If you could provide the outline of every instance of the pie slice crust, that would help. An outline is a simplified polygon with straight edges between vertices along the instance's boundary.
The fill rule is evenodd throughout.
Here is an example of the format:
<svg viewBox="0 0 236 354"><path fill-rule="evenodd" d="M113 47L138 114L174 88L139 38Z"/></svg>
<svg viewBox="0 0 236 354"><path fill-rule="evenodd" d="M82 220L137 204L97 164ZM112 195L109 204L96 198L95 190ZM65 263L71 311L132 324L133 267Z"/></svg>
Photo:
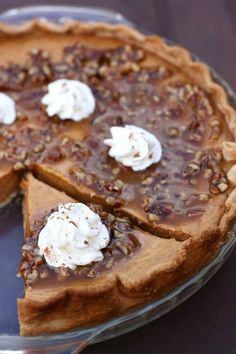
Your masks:
<svg viewBox="0 0 236 354"><path fill-rule="evenodd" d="M18 310L20 325L20 331L22 335L32 335L63 331L79 326L102 322L114 316L122 314L135 307L161 296L172 289L178 284L195 272L215 255L220 246L219 233L215 232L214 236L205 235L201 240L190 239L183 242L179 242L172 239L163 239L134 228L134 233L140 244L138 250L116 262L111 269L101 271L93 278L77 279L73 277L61 278L57 281L36 278L29 287L26 281L25 297L18 300ZM35 179L32 175L26 175L22 185L24 192L24 212L25 242L36 234L36 225L61 203L73 202L73 200L62 192L56 190ZM24 262L28 258L23 245Z"/></svg>

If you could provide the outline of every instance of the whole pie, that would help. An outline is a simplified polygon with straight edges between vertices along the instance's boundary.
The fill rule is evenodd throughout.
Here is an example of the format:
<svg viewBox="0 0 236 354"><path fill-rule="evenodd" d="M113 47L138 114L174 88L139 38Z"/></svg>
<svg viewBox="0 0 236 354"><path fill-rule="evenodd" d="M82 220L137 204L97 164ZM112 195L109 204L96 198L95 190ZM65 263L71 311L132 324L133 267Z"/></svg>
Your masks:
<svg viewBox="0 0 236 354"><path fill-rule="evenodd" d="M68 21L62 25L37 20L18 26L0 25L0 203L7 204L21 189L24 193L24 216L25 236L19 273L25 281L25 297L18 300L18 311L22 336L56 332L101 322L162 296L192 275L213 258L225 241L236 215L236 115L223 88L214 82L206 65L193 60L185 49L167 45L158 36L146 36L124 25L97 24Z"/></svg>

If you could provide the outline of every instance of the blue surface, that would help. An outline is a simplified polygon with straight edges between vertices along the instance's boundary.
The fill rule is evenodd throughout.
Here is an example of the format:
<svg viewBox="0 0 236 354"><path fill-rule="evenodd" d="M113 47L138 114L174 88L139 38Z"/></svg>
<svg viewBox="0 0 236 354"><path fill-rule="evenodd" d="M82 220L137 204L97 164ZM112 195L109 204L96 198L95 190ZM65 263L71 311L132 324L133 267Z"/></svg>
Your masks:
<svg viewBox="0 0 236 354"><path fill-rule="evenodd" d="M0 285L1 289L0 294L0 333L10 333L15 334L19 333L19 328L17 316L17 308L16 303L17 297L21 297L23 294L23 281L16 277L21 256L21 247L23 240L22 215L20 205L12 205L6 209L0 210Z"/></svg>

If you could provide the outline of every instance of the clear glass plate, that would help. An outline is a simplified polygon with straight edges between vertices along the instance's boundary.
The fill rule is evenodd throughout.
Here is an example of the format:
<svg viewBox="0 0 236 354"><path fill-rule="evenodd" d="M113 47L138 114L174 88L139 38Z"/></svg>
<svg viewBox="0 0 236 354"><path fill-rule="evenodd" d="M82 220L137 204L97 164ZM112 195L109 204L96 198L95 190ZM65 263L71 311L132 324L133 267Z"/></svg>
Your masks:
<svg viewBox="0 0 236 354"><path fill-rule="evenodd" d="M230 233L228 241L224 244L218 254L212 261L193 277L161 299L148 304L124 316L118 317L105 323L96 326L70 331L55 335L48 335L33 337L19 337L19 332L16 307L16 298L23 296L23 281L15 279L20 256L22 239L23 235L21 209L20 203L15 202L0 212L0 265L1 269L0 278L1 283L0 298L0 353L61 353L69 350L72 353L77 353L89 344L115 337L128 332L158 318L173 309L192 295L212 277L228 257L236 244L236 234L234 230ZM124 23L134 27L135 25L118 13L107 9L83 7L57 6L36 6L9 10L0 14L0 20L9 23L21 23L27 20L38 17L61 23L71 18L87 21L102 21L114 23ZM232 104L236 107L236 96L227 84L212 69L212 75L227 91Z"/></svg>

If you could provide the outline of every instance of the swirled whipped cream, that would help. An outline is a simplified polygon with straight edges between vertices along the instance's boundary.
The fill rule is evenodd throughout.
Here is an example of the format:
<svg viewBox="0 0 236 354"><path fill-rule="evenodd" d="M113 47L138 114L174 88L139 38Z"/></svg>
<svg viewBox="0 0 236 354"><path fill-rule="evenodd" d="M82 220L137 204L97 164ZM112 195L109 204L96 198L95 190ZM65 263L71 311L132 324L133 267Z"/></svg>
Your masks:
<svg viewBox="0 0 236 354"><path fill-rule="evenodd" d="M60 79L53 82L48 85L48 92L42 99L42 103L47 106L46 110L49 117L56 115L62 120L66 119L70 119L76 121L80 121L86 118L94 112L95 106L95 99L90 88L85 84L79 81L75 80Z"/></svg>
<svg viewBox="0 0 236 354"><path fill-rule="evenodd" d="M0 123L2 123L8 125L12 124L16 119L16 112L15 103L13 99L7 95L3 93L0 93Z"/></svg>
<svg viewBox="0 0 236 354"><path fill-rule="evenodd" d="M105 139L104 142L107 145L111 147L109 151L109 156L113 157L117 161L123 164L123 165L131 167L135 171L139 171L145 169L151 165L160 161L162 154L162 149L161 145L159 141L154 135L143 129L139 127L132 125L127 125L123 127L116 126L109 128L113 139Z"/></svg>
<svg viewBox="0 0 236 354"><path fill-rule="evenodd" d="M109 242L109 232L101 220L98 214L94 213L89 207L81 203L68 203L66 204L60 204L57 211L52 213L49 217L47 223L41 231L38 240L38 245L40 250L40 254L44 256L47 263L53 267L67 267L73 270L80 265L84 265L103 260L103 256L101 249L105 248Z"/></svg>

